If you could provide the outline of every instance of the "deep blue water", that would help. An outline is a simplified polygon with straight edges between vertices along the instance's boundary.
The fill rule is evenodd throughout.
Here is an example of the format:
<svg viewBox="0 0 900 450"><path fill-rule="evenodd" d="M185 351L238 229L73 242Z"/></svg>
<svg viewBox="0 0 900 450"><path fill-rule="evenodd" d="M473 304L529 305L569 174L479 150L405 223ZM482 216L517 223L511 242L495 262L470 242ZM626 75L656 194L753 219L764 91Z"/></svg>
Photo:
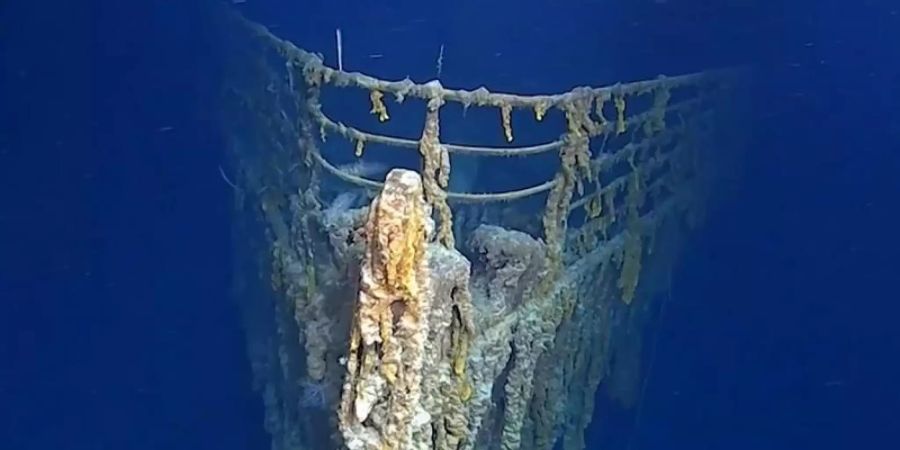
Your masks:
<svg viewBox="0 0 900 450"><path fill-rule="evenodd" d="M445 44L444 85L526 92L560 91L582 84L631 80L738 64L752 67L752 110L744 120L751 136L740 188L697 235L676 275L639 423L620 424L633 449L713 449L898 448L900 435L898 251L900 181L900 5L887 1L708 2L699 0L463 1L422 6L410 1L331 2L247 0L246 13L304 47L331 56L335 28L343 29L345 65L388 78L432 78L437 48ZM231 193L217 172L224 159L211 110L222 61L204 21L205 2L137 1L74 2L9 0L0 4L0 431L1 449L259 449L268 447L259 399L251 390L237 310L228 300Z"/></svg>

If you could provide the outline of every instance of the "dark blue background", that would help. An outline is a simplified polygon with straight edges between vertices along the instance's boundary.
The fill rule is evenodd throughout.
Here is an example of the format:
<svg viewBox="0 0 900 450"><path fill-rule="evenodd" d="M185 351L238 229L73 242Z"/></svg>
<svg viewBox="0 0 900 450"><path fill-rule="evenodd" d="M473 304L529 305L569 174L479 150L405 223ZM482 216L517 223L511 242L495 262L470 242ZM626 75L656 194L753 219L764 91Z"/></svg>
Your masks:
<svg viewBox="0 0 900 450"><path fill-rule="evenodd" d="M707 2L698 0L636 1L458 1L424 7L412 1L247 1L247 13L304 47L332 58L334 28L343 29L347 67L390 78L429 79L439 45L446 44L443 80L445 85L539 92L737 64L752 65L753 112L744 122L751 133L742 187L694 239L674 283L639 424L622 424L634 448L772 449L898 447L898 343L897 244L900 155L900 6L888 1ZM252 392L236 308L228 301L230 193L216 169L224 161L211 112L222 59L207 27L204 2L79 2L11 0L0 5L0 320L0 449L267 448L259 398Z"/></svg>

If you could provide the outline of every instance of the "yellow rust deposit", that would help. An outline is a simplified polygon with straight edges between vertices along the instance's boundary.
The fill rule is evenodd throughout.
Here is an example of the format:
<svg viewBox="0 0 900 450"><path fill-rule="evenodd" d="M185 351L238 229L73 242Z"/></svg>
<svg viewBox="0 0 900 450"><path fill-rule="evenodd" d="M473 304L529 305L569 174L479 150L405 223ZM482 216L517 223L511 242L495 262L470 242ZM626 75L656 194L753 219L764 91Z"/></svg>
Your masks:
<svg viewBox="0 0 900 450"><path fill-rule="evenodd" d="M376 115L380 122L385 122L389 120L388 112L385 104L384 103L384 95L381 91L375 90L370 91L370 96L371 108L370 113Z"/></svg>
<svg viewBox="0 0 900 450"><path fill-rule="evenodd" d="M452 344L452 366L454 375L458 377L464 377L466 373L466 367L468 354L469 338L468 334L462 329L458 327L454 327L454 332L452 336L453 343Z"/></svg>
<svg viewBox="0 0 900 450"><path fill-rule="evenodd" d="M622 265L618 285L622 291L622 301L629 306L634 298L639 279L642 264L643 248L642 231L640 221L640 210L643 205L645 196L641 174L634 161L630 160L632 172L628 186L628 192L626 197L627 219L625 234L625 240L622 257Z"/></svg>
<svg viewBox="0 0 900 450"><path fill-rule="evenodd" d="M550 105L546 102L539 102L535 104L534 109L535 117L538 122L542 121Z"/></svg>
<svg viewBox="0 0 900 450"><path fill-rule="evenodd" d="M580 194L583 188L581 178L593 179L593 173L590 166L591 155L589 145L590 137L599 130L596 125L587 115L591 102L589 98L587 100L575 101L562 107L566 115L568 129L560 149L561 166L555 178L555 183L548 196L545 212L542 220L551 272L546 280L552 284L560 268L571 200L576 188Z"/></svg>
<svg viewBox="0 0 900 450"><path fill-rule="evenodd" d="M666 127L666 116L668 103L671 97L671 93L668 87L662 86L655 89L654 94L653 104L650 111L651 116L648 120L644 122L644 133L649 136L664 131Z"/></svg>
<svg viewBox="0 0 900 450"><path fill-rule="evenodd" d="M361 138L360 138L356 140L356 142L354 152L354 153L356 157L360 157L363 155L365 144L365 139Z"/></svg>
<svg viewBox="0 0 900 450"><path fill-rule="evenodd" d="M455 244L452 223L452 212L447 202L447 194L446 189L449 183L450 169L449 153L440 141L440 133L439 110L444 103L438 96L428 100L424 129L419 144L419 151L423 161L422 168L422 178L426 199L438 214L437 235L437 240L449 248L453 248Z"/></svg>
<svg viewBox="0 0 900 450"><path fill-rule="evenodd" d="M607 95L602 94L596 96L594 100L595 103L594 108L594 114L598 117L600 126L605 129L608 123L603 111L605 104L608 99Z"/></svg>
<svg viewBox="0 0 900 450"><path fill-rule="evenodd" d="M614 99L614 103L616 111L616 134L621 134L626 132L627 123L626 122L625 115L626 105L625 96L621 94L617 94Z"/></svg>
<svg viewBox="0 0 900 450"><path fill-rule="evenodd" d="M504 132L505 137L507 142L513 142L513 133L511 123L511 118L512 106L508 104L503 104L500 109L501 113L502 125Z"/></svg>
<svg viewBox="0 0 900 450"><path fill-rule="evenodd" d="M412 437L413 423L419 403L424 344L428 333L427 320L423 313L427 309L428 269L425 257L427 209L421 179L415 172L396 169L387 174L385 187L370 207L366 229L367 243L360 274L360 287L353 322L347 368L339 417L344 439L349 442L364 441L366 436L376 436L378 442L391 448L404 448ZM374 413L383 426L374 428L367 420ZM366 443L359 448L373 448Z"/></svg>

